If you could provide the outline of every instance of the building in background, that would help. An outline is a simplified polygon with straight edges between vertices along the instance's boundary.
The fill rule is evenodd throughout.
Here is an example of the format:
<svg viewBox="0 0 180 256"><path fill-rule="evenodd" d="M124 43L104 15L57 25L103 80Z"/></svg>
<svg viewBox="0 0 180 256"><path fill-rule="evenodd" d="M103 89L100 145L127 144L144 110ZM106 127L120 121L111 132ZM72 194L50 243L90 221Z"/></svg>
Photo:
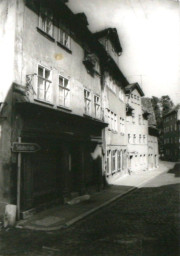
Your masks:
<svg viewBox="0 0 180 256"><path fill-rule="evenodd" d="M148 150L147 145L148 127L148 123L147 119L148 117L147 113L144 113L142 108L141 97L145 95L144 94L141 88L138 83L133 83L135 84L128 85L126 88L126 132L127 140L128 168L128 172L130 173L134 171L141 170L147 170L148 164L147 158Z"/></svg>
<svg viewBox="0 0 180 256"><path fill-rule="evenodd" d="M179 104L175 107L165 115L163 117L163 131L164 149L164 160L171 161L180 161L180 104Z"/></svg>
<svg viewBox="0 0 180 256"><path fill-rule="evenodd" d="M144 112L144 113L148 114L148 134L147 138L148 154L148 168L149 170L157 168L159 164L159 158L158 141L158 137L159 135L158 130L156 126L156 120L155 115L152 104L151 99L151 98L142 97L142 108Z"/></svg>
<svg viewBox="0 0 180 256"><path fill-rule="evenodd" d="M106 65L103 65L102 76L103 85L102 86L102 98L104 114L105 121L108 125L104 132L104 142L105 158L105 162L106 178L111 177L111 175L124 175L127 171L127 151L126 124L125 120L126 116L126 105L125 88L128 84L128 83L118 66L118 59L122 52L122 50L116 28L109 28L102 31L95 33L95 36L104 47L108 55L108 61Z"/></svg>

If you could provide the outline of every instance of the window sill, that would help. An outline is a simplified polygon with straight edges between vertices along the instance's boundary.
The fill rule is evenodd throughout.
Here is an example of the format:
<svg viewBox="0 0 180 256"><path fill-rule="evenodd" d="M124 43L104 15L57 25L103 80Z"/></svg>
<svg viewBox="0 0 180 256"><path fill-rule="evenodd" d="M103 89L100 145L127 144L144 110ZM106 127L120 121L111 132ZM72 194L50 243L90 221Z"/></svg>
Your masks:
<svg viewBox="0 0 180 256"><path fill-rule="evenodd" d="M64 106L58 105L57 108L65 111L71 112L73 111L69 108Z"/></svg>
<svg viewBox="0 0 180 256"><path fill-rule="evenodd" d="M38 99L34 99L34 101L40 103L51 106L53 106L55 105L49 102Z"/></svg>
<svg viewBox="0 0 180 256"><path fill-rule="evenodd" d="M37 31L42 35L46 37L48 39L53 42L55 42L55 39L50 35L41 29L42 28L37 27Z"/></svg>
<svg viewBox="0 0 180 256"><path fill-rule="evenodd" d="M57 42L57 45L67 51L68 53L72 54L72 51L68 48L59 42Z"/></svg>

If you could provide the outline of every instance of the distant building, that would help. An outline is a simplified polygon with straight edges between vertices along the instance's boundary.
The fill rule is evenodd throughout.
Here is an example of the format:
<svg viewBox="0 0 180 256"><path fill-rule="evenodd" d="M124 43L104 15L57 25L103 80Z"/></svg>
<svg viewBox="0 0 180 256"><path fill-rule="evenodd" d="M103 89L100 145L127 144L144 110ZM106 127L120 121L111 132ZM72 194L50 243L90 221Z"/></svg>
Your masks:
<svg viewBox="0 0 180 256"><path fill-rule="evenodd" d="M173 108L170 112L163 116L163 131L164 149L164 159L170 161L180 161L180 104L177 105L177 106Z"/></svg>
<svg viewBox="0 0 180 256"><path fill-rule="evenodd" d="M148 150L147 146L148 132L148 114L144 113L142 108L141 97L145 95L144 94L141 88L138 83L133 84L129 85L126 88L126 97L127 101L126 110L126 129L127 143L128 165L128 171L130 172L138 170L146 170L148 167Z"/></svg>
<svg viewBox="0 0 180 256"><path fill-rule="evenodd" d="M107 52L109 61L109 65L108 68L104 66L103 71L103 77L102 98L104 113L105 121L108 125L104 132L105 163L106 177L110 177L112 175L124 175L127 171L127 149L126 126L126 102L125 87L127 86L127 82L123 75L118 67L118 59L121 54L122 50L116 28L109 28L102 31L95 33L96 38L98 38L99 42L103 45Z"/></svg>
<svg viewBox="0 0 180 256"><path fill-rule="evenodd" d="M152 104L150 98L145 97L143 98L142 99L142 103L144 114L147 113L148 115L148 135L147 139L148 153L148 169L153 169L158 167L159 157L158 142L158 138L159 134L157 129L156 126L156 120Z"/></svg>

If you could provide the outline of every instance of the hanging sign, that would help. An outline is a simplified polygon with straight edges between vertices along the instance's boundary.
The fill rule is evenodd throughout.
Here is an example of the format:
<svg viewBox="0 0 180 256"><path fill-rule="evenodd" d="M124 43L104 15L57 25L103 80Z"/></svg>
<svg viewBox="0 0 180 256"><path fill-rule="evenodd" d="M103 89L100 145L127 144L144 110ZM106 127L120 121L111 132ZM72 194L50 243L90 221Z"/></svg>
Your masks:
<svg viewBox="0 0 180 256"><path fill-rule="evenodd" d="M15 152L29 153L33 153L39 151L41 149L39 145L35 143L24 143L14 142L12 145L12 151Z"/></svg>

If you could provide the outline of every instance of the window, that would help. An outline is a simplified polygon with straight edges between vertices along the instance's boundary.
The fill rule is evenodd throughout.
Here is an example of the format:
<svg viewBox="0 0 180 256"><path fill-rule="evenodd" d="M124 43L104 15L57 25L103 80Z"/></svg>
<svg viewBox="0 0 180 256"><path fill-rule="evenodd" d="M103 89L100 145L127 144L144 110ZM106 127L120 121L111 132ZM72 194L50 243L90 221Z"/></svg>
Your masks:
<svg viewBox="0 0 180 256"><path fill-rule="evenodd" d="M117 131L117 115L113 112L108 109L106 111L107 115L106 113L108 124L109 122L109 130L116 131Z"/></svg>
<svg viewBox="0 0 180 256"><path fill-rule="evenodd" d="M61 29L59 29L59 43L69 49L70 49L70 36L65 32Z"/></svg>
<svg viewBox="0 0 180 256"><path fill-rule="evenodd" d="M141 140L141 135L139 135L139 143L143 142Z"/></svg>
<svg viewBox="0 0 180 256"><path fill-rule="evenodd" d="M67 107L69 107L70 103L70 94L69 83L68 79L65 78L61 76L59 76L59 105Z"/></svg>
<svg viewBox="0 0 180 256"><path fill-rule="evenodd" d="M120 132L123 136L125 133L125 125L124 118L121 118L120 116Z"/></svg>
<svg viewBox="0 0 180 256"><path fill-rule="evenodd" d="M116 155L117 151L115 150L113 150L112 153L111 168L113 174L116 170L117 169L116 164Z"/></svg>
<svg viewBox="0 0 180 256"><path fill-rule="evenodd" d="M121 154L119 150L117 152L117 170L120 171L121 171Z"/></svg>
<svg viewBox="0 0 180 256"><path fill-rule="evenodd" d="M131 137L129 133L128 136L128 143L132 142L130 140L131 138L129 137Z"/></svg>
<svg viewBox="0 0 180 256"><path fill-rule="evenodd" d="M143 116L139 115L139 122L140 126L142 123L141 120L142 122L142 117Z"/></svg>
<svg viewBox="0 0 180 256"><path fill-rule="evenodd" d="M143 135L143 142L145 145L146 141L146 137L147 136Z"/></svg>
<svg viewBox="0 0 180 256"><path fill-rule="evenodd" d="M114 114L114 131L117 131L117 116L118 115Z"/></svg>
<svg viewBox="0 0 180 256"><path fill-rule="evenodd" d="M101 97L94 95L94 106L95 116L96 118L100 118L100 98Z"/></svg>
<svg viewBox="0 0 180 256"><path fill-rule="evenodd" d="M38 66L38 74L37 91L37 99L44 101L51 102L52 92L51 93L52 89L51 75L51 71L42 66Z"/></svg>
<svg viewBox="0 0 180 256"><path fill-rule="evenodd" d="M135 145L136 141L136 134L134 134L133 137L133 142Z"/></svg>
<svg viewBox="0 0 180 256"><path fill-rule="evenodd" d="M107 111L107 115L109 127L110 131L112 129L111 125L112 127L111 122L111 112L108 108Z"/></svg>
<svg viewBox="0 0 180 256"><path fill-rule="evenodd" d="M91 113L91 94L88 90L84 89L84 94L85 108L85 114L90 115Z"/></svg>
<svg viewBox="0 0 180 256"><path fill-rule="evenodd" d="M51 36L53 36L53 15L52 11L48 8L43 6L40 7L39 24L39 28Z"/></svg>

